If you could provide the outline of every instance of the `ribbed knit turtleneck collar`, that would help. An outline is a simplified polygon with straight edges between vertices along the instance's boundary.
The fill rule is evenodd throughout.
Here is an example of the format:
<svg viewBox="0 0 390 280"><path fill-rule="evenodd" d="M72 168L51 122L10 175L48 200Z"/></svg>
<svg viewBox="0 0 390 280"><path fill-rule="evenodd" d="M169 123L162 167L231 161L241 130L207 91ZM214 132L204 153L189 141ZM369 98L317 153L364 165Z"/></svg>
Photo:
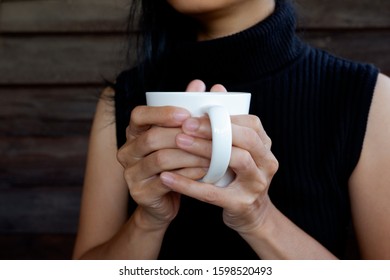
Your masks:
<svg viewBox="0 0 390 280"><path fill-rule="evenodd" d="M193 79L203 79L207 85L219 83L229 86L253 81L263 77L277 72L293 62L302 52L305 46L295 34L296 23L295 10L288 0L276 0L275 10L269 17L247 30L228 36L207 41L184 43L171 55L161 77L165 81L161 81L170 91L173 85L181 87L174 90L182 90L183 85ZM179 81L185 83L182 85L178 85Z"/></svg>

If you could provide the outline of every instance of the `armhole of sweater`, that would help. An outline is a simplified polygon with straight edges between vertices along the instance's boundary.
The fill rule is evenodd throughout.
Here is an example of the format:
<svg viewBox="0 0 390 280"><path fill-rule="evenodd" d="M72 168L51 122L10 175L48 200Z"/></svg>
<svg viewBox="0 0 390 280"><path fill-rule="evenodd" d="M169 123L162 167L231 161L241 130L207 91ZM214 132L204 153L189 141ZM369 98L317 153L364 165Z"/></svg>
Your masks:
<svg viewBox="0 0 390 280"><path fill-rule="evenodd" d="M350 133L347 140L349 144L350 150L348 151L349 155L348 165L346 166L347 170L346 170L348 178L352 173L359 161L361 154L366 133L368 119L373 97L376 86L379 73L378 69L372 65L363 65L360 69L356 76L355 85L353 88L354 94L359 94L356 106L352 112L351 118L353 121L353 128Z"/></svg>
<svg viewBox="0 0 390 280"><path fill-rule="evenodd" d="M118 150L126 141L126 129L129 124L131 112L136 106L146 104L145 94L143 94L144 90L141 84L139 79L137 79L138 75L138 68L132 68L132 69L124 71L118 75L114 88L115 115L116 131L117 144Z"/></svg>
<svg viewBox="0 0 390 280"><path fill-rule="evenodd" d="M115 92L114 95L115 121L116 129L117 149L121 148L126 142L126 129L129 123L130 119L131 106L135 106L137 100L132 100L135 102L130 102L130 95L135 95L128 90L131 86L131 73L128 71L123 71L117 78L113 88ZM127 212L129 218L137 207L137 203L133 199L129 192L128 199L128 210Z"/></svg>
<svg viewBox="0 0 390 280"><path fill-rule="evenodd" d="M126 92L126 83L127 83L125 75L126 75L126 72L122 72L117 78L115 84L113 85L114 93L114 99L115 117L116 133L117 147L118 149L125 143L126 139L126 129L127 125L125 122L126 115L125 117Z"/></svg>

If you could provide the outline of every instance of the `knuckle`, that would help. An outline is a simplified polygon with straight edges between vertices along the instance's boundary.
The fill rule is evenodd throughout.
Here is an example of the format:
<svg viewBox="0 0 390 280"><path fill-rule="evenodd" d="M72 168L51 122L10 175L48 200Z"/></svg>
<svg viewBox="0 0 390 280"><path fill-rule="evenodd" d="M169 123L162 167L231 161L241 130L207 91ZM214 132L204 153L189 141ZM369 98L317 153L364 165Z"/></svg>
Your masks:
<svg viewBox="0 0 390 280"><path fill-rule="evenodd" d="M126 132L126 140L127 142L131 142L135 140L138 136L138 133L133 129L131 125L130 125L128 126L127 126L126 130L125 134Z"/></svg>
<svg viewBox="0 0 390 280"><path fill-rule="evenodd" d="M270 183L270 179L268 175L263 172L258 173L261 174L257 177L258 187L258 192L262 192Z"/></svg>
<svg viewBox="0 0 390 280"><path fill-rule="evenodd" d="M272 141L264 129L262 124L260 118L254 115L250 115L250 126L257 135L258 136L260 136L261 140L266 147L270 149L270 148L272 145Z"/></svg>
<svg viewBox="0 0 390 280"><path fill-rule="evenodd" d="M125 145L121 147L117 152L116 156L119 163L124 167L126 167L127 166L126 145Z"/></svg>
<svg viewBox="0 0 390 280"><path fill-rule="evenodd" d="M154 153L154 159L155 165L159 167L159 168L164 170L167 168L168 164L171 159L164 150L159 150Z"/></svg>
<svg viewBox="0 0 390 280"><path fill-rule="evenodd" d="M272 140L267 134L264 141L264 145L269 149L271 149L272 145Z"/></svg>
<svg viewBox="0 0 390 280"><path fill-rule="evenodd" d="M125 180L129 185L132 185L132 183L134 179L134 175L131 168L126 168L123 173Z"/></svg>
<svg viewBox="0 0 390 280"><path fill-rule="evenodd" d="M132 145L128 142L126 142L123 146L119 148L116 154L117 161L125 168L127 168L130 166L134 165L135 162L138 161L138 157L137 159L132 153Z"/></svg>
<svg viewBox="0 0 390 280"><path fill-rule="evenodd" d="M235 202L235 208L241 212L242 210L247 208L251 203L252 200L251 200L250 196L246 195L241 195L240 197L239 195Z"/></svg>
<svg viewBox="0 0 390 280"><path fill-rule="evenodd" d="M266 169L268 174L273 175L276 173L279 168L279 163L275 156L270 152L269 152L266 157L265 160L265 164L264 168Z"/></svg>
<svg viewBox="0 0 390 280"><path fill-rule="evenodd" d="M249 115L249 126L253 129L258 133L262 131L263 129L261 121L259 117L255 115Z"/></svg>
<svg viewBox="0 0 390 280"><path fill-rule="evenodd" d="M245 144L245 145L248 150L252 150L256 148L259 144L260 140L258 135L254 130L250 129L246 129L243 133L243 137Z"/></svg>
<svg viewBox="0 0 390 280"><path fill-rule="evenodd" d="M240 217L244 217L249 215L249 213L253 212L253 209L256 208L258 197L253 195L243 195L236 199L236 200L232 207L232 208L234 212L239 214Z"/></svg>
<svg viewBox="0 0 390 280"><path fill-rule="evenodd" d="M275 174L279 168L279 163L277 159L272 155L272 158L270 159L268 164L269 166L268 168L270 173L273 174Z"/></svg>
<svg viewBox="0 0 390 280"><path fill-rule="evenodd" d="M142 116L143 115L144 115L146 108L146 106L136 106L131 112L130 118L131 122L135 124L139 123Z"/></svg>
<svg viewBox="0 0 390 280"><path fill-rule="evenodd" d="M244 196L244 197L240 202L240 208L245 212L250 212L251 210L257 202L257 196L253 195L246 195L248 196Z"/></svg>
<svg viewBox="0 0 390 280"><path fill-rule="evenodd" d="M142 188L141 188L134 187L129 189L130 196L131 196L133 200L139 204L143 204L144 195L143 192Z"/></svg>
<svg viewBox="0 0 390 280"><path fill-rule="evenodd" d="M133 136L133 135L130 125L126 127L126 138L127 140L131 140Z"/></svg>
<svg viewBox="0 0 390 280"><path fill-rule="evenodd" d="M216 204L218 200L218 193L214 190L210 190L206 192L204 196L204 202L208 203L209 204Z"/></svg>
<svg viewBox="0 0 390 280"><path fill-rule="evenodd" d="M254 161L251 155L248 151L244 150L243 150L240 156L240 160L237 163L237 168L240 170L248 170L252 168L253 166Z"/></svg>
<svg viewBox="0 0 390 280"><path fill-rule="evenodd" d="M129 194L132 198L133 200L139 204L144 204L146 197L146 191L142 184L139 182L135 181L135 176L133 170L127 168L124 172L124 177L126 181L128 186Z"/></svg>
<svg viewBox="0 0 390 280"><path fill-rule="evenodd" d="M143 138L142 140L142 144L143 146L153 150L158 142L158 137L157 137L155 129L151 128L145 133Z"/></svg>

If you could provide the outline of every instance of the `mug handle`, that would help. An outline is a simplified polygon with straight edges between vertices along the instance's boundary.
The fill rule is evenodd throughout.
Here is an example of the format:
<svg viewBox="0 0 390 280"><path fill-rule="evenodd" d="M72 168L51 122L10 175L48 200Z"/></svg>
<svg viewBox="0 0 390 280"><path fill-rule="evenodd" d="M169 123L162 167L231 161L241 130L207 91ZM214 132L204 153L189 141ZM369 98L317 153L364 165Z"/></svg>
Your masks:
<svg viewBox="0 0 390 280"><path fill-rule="evenodd" d="M212 135L212 152L210 165L207 174L200 180L205 183L215 184L218 186L226 186L229 182L224 182L227 180L221 180L224 176L228 169L229 164L231 155L232 143L232 130L230 116L226 108L222 106L217 105L206 108L205 113L207 113L209 117L211 123Z"/></svg>

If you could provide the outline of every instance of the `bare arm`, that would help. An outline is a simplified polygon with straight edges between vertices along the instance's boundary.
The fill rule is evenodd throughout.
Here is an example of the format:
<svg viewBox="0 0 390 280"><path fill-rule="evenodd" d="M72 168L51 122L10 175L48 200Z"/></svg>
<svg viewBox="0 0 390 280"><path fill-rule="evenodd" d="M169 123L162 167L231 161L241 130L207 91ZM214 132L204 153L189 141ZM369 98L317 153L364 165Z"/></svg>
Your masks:
<svg viewBox="0 0 390 280"><path fill-rule="evenodd" d="M366 259L390 259L390 79L383 75L379 75L370 111L364 143L360 159L350 179L349 186L353 218L362 256ZM262 253L268 252L273 259L282 256L287 257L287 252L294 252L288 257L301 258L319 258L323 257L332 258L321 245L303 232L284 217L277 209L271 206L267 219L269 226L262 226L268 233L265 240L252 235L246 237L247 241L255 247L262 244L266 246L268 250L260 247Z"/></svg>
<svg viewBox="0 0 390 280"><path fill-rule="evenodd" d="M116 140L113 95L112 90L107 90L102 94L109 98L103 98L99 101L91 133L82 202L79 229L73 258L102 259L154 259L158 256L165 231L178 212L180 204L180 194L172 191L163 184L158 176L162 171L170 170L195 180L204 176L205 169L209 164L209 160L187 153L176 146L175 137L180 132L183 121L190 116L189 112L181 108L138 106L132 112L126 132L127 141L118 152ZM127 210L129 194L139 206L127 221ZM203 84L196 81L188 86L187 91L205 90Z"/></svg>
<svg viewBox="0 0 390 280"><path fill-rule="evenodd" d="M380 74L376 87L371 108L361 157L350 179L349 186L352 208L352 213L362 256L366 259L390 259L390 253L390 78ZM297 258L333 258L330 254L319 244L286 219L277 209L271 206L264 228L268 233L264 235L267 239L262 238L258 239L255 234L246 237L247 241L260 248L262 252L273 258L277 258L281 256Z"/></svg>
<svg viewBox="0 0 390 280"><path fill-rule="evenodd" d="M165 184L176 191L225 208L225 223L237 230L258 254L262 259L331 259L336 258L329 251L299 228L278 211L269 199L267 193L268 184L274 172L272 167L274 160L270 149L270 143L260 125L256 124L250 125L250 119L236 119L234 145L250 153L252 158L247 158L248 154L242 154L235 159L232 153L231 166L237 174L237 179L231 186L225 189L217 189L212 186L204 185L173 174L165 173L161 175ZM353 218L363 259L390 259L390 125L390 79L383 75L379 75L372 103L361 157L350 179L349 186ZM205 143L194 138L191 146L181 146L182 149L207 157L204 151L210 150ZM201 123L196 131L184 131L190 135L207 139L210 137L207 123ZM248 199L247 194L238 191L244 184L253 190L252 196L258 199ZM253 130L258 132L259 138L253 143L245 142L253 135ZM250 181L258 186L250 187ZM240 173L245 174L241 180ZM243 222L247 218L248 225ZM233 202L229 199L234 196ZM244 200L238 201L241 196ZM239 218L234 216L240 214ZM245 126L252 131L247 130Z"/></svg>
<svg viewBox="0 0 390 280"><path fill-rule="evenodd" d="M262 259L335 259L335 256L318 242L293 223L276 208L269 199L268 192L269 185L278 167L278 163L271 151L271 141L263 129L259 119L254 116L232 116L233 146L230 166L236 174L235 180L225 188L218 188L212 185L197 182L173 173L165 172L160 175L164 183L173 190L195 198L199 200L219 206L225 210L223 216L225 224L239 233ZM187 121L183 125L184 134L180 134L177 138L180 148L203 157L209 157L211 149L210 141L204 141L211 138L211 129L207 119L201 118L188 120L192 123L187 126ZM180 141L183 137L187 141Z"/></svg>
<svg viewBox="0 0 390 280"><path fill-rule="evenodd" d="M129 191L123 176L124 169L117 160L117 146L115 136L115 126L114 107L108 96L113 96L112 90L107 89L103 94L103 98L99 100L91 132L83 193L78 235L74 251L74 258L103 259L129 259L156 258L158 254L165 227L155 227L145 221L145 217L142 213L142 209L138 209L127 222L127 212Z"/></svg>
<svg viewBox="0 0 390 280"><path fill-rule="evenodd" d="M224 220L227 225L237 231L263 259L332 259L336 258L328 250L294 224L273 205L267 194L270 181L277 168L277 162L270 150L271 144L260 123L251 118L241 116L232 119L233 127L233 147L230 165L237 175L235 181L225 189L216 188L210 185L202 184L174 174L165 172L161 176L163 182L173 190L222 207L224 211ZM390 79L383 75L379 75L369 116L364 143L360 159L350 179L349 186L353 218L361 251L363 258L374 259L390 259L390 251L390 126ZM194 119L191 126L186 129L186 122L183 126L185 135L179 135L178 139L185 137L186 141L177 141L180 148L209 158L210 147L208 142L201 139L210 139L210 128L207 122L200 120L198 126L194 128ZM184 145L179 143L192 143Z"/></svg>
<svg viewBox="0 0 390 280"><path fill-rule="evenodd" d="M351 202L353 219L362 257L369 259L390 259L390 79L383 75L379 76L369 116L366 134L362 152L359 162L350 179L350 186Z"/></svg>

